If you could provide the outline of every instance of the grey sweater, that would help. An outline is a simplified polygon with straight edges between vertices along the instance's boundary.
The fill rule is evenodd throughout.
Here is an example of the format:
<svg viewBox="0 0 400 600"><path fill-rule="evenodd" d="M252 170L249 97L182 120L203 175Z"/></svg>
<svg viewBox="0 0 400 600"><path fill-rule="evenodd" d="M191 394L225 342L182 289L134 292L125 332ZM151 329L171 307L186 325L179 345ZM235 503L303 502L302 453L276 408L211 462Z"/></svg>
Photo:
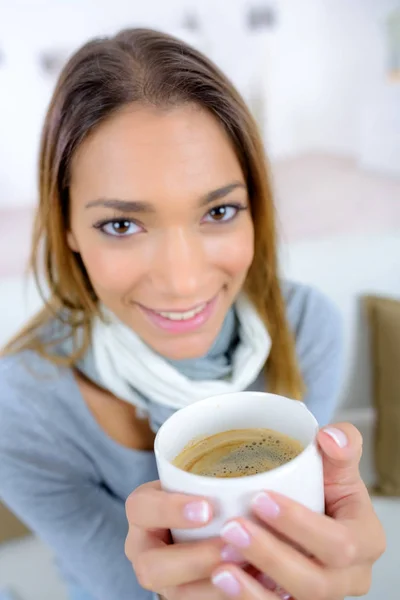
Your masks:
<svg viewBox="0 0 400 600"><path fill-rule="evenodd" d="M53 549L63 575L71 587L78 589L77 598L97 600L151 600L152 594L140 587L130 564L124 554L124 544L127 532L124 504L128 495L141 484L158 478L153 452L132 450L121 446L105 434L95 420L83 399L71 370L54 366L31 352L0 359L0 499ZM331 420L341 383L342 349L342 327L337 311L323 295L306 286L289 283L284 290L288 318L295 336L298 359L307 389L305 401L322 426ZM153 406L152 422L158 424L168 416ZM250 388L263 390L264 382L261 375Z"/></svg>

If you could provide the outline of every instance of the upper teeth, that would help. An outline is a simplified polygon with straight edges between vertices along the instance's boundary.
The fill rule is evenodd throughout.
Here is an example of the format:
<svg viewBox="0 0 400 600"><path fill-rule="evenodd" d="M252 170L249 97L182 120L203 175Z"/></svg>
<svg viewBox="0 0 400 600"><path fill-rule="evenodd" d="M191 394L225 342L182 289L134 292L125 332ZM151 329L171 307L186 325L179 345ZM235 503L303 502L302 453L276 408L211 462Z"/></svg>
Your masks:
<svg viewBox="0 0 400 600"><path fill-rule="evenodd" d="M180 320L187 320L192 318L196 315L203 311L206 306L206 303L203 304L192 310L184 312L158 312L162 317L177 321Z"/></svg>

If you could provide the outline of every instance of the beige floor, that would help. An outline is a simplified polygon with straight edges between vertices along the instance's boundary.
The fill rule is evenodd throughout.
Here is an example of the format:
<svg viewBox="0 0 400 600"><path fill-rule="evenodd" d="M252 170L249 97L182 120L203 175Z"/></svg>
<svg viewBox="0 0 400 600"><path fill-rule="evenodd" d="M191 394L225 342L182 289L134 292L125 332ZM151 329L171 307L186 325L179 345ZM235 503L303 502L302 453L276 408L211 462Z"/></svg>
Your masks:
<svg viewBox="0 0 400 600"><path fill-rule="evenodd" d="M6 545L0 548L0 589L4 586L8 586L17 594L17 600L66 600L65 592L53 565L51 553L36 538L29 538L19 542ZM371 592L366 596L367 600L398 600L400 596L400 554L399 550L400 530L400 499L380 499L375 500L375 507L387 533L388 548L385 554L375 566Z"/></svg>

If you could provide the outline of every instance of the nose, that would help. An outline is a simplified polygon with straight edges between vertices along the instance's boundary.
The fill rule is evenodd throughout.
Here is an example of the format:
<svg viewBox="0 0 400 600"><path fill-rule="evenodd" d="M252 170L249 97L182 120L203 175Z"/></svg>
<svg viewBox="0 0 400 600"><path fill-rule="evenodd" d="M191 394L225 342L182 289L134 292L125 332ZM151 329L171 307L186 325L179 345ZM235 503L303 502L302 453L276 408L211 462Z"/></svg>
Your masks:
<svg viewBox="0 0 400 600"><path fill-rule="evenodd" d="M153 265L153 274L158 290L166 296L177 297L185 297L194 301L202 299L201 294L207 275L207 265L204 244L200 236L192 231L187 231L181 228L175 228L165 233L157 251L157 258Z"/></svg>

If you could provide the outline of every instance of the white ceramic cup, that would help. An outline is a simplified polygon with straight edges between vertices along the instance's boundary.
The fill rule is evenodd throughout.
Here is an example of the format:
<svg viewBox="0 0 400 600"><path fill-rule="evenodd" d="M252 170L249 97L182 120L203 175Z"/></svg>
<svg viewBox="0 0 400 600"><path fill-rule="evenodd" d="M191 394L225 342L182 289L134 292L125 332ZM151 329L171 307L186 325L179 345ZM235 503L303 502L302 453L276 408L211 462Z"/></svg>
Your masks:
<svg viewBox="0 0 400 600"><path fill-rule="evenodd" d="M271 394L254 392L239 392L208 398L190 405L174 413L160 428L155 439L155 455L162 488L167 491L206 496L213 504L215 516L211 523L200 529L172 530L173 541L186 541L218 536L222 526L229 519L240 516L251 517L250 503L253 497L261 490L271 490L285 495L320 513L324 512L324 492L322 459L316 444L317 421L302 402ZM202 476L186 472L174 466L172 462L188 443L197 437L208 436L224 431L244 428L269 428L293 437L302 443L304 450L293 460L270 471L244 477L232 478L218 478Z"/></svg>

